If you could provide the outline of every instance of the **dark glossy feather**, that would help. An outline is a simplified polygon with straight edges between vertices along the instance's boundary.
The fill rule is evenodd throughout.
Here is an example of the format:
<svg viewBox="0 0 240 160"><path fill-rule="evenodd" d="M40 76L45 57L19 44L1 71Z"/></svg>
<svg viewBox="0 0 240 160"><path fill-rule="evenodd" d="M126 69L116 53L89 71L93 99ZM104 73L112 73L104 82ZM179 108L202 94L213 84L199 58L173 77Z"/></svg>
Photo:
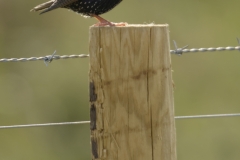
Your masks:
<svg viewBox="0 0 240 160"><path fill-rule="evenodd" d="M113 8L123 0L53 0L46 2L35 7L30 11L35 11L44 10L39 14L45 13L58 8L66 8L74 11L83 15L89 16L94 15L99 15L107 12Z"/></svg>

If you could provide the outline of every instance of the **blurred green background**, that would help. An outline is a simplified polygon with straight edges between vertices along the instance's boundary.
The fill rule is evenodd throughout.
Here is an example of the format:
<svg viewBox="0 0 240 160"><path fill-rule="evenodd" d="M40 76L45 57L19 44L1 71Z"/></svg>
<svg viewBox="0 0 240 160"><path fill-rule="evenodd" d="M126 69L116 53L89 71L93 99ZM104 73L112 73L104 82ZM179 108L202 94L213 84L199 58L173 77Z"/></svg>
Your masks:
<svg viewBox="0 0 240 160"><path fill-rule="evenodd" d="M47 68L42 61L10 63L0 63L0 126L9 125L89 120L88 95L88 58L53 61ZM189 44L190 48L232 46L237 46L236 37L240 37L240 24L238 20L240 13L239 7L240 1L236 0L227 1L205 0L124 0L121 4L111 11L102 16L107 19L116 22L127 22L131 24L155 23L160 24L170 24L170 40L176 40L179 47ZM40 16L36 13L29 13L30 9L47 0L18 1L14 0L0 0L0 58L14 58L43 56L51 54L56 50L58 55L88 54L88 30L90 25L96 23L95 19L91 18L86 19L66 9L59 9ZM175 112L176 116L187 115L233 113L240 113L240 75L239 67L240 53L237 51L225 52L187 53L182 56L172 55L173 75L175 86ZM90 159L89 125L76 125L34 128L10 129L0 129L0 159L7 160L67 160ZM240 136L239 117L228 118L176 120L177 134L177 148L178 160L240 160ZM172 42L170 47L174 49Z"/></svg>

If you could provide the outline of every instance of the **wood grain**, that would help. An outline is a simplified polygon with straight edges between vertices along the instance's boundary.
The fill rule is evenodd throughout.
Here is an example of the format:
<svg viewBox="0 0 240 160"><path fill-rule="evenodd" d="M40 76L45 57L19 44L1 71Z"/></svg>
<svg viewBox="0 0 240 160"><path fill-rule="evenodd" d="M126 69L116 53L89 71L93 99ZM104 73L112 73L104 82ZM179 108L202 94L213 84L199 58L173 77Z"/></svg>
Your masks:
<svg viewBox="0 0 240 160"><path fill-rule="evenodd" d="M91 132L92 154L92 159L117 160L176 160L176 142L174 114L173 92L170 50L169 45L168 25L132 25L125 27L90 27L90 34L89 50L90 54L90 70L89 74L90 88Z"/></svg>

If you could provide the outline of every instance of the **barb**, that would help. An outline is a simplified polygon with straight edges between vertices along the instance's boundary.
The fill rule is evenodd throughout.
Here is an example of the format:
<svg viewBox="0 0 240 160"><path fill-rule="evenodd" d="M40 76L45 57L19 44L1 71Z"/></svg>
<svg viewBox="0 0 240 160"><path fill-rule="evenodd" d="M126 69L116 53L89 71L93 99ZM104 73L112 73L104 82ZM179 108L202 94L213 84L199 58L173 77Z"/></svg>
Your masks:
<svg viewBox="0 0 240 160"><path fill-rule="evenodd" d="M184 46L185 47L179 48L178 49L177 44L175 40L173 40L174 45L175 49L176 50L170 50L170 53L180 55L182 55L184 49L188 47L188 45Z"/></svg>
<svg viewBox="0 0 240 160"><path fill-rule="evenodd" d="M84 124L88 124L91 122L89 121L78 121L76 122L68 122L52 123L36 124L19 125L4 126L0 126L0 129L5 129L22 128L37 127L54 126L69 125ZM175 116L175 118L176 120L181 119L188 119L205 118L212 118L229 117L235 117L240 116L240 113L237 113L233 114L221 114L205 115L200 115L184 116Z"/></svg>
<svg viewBox="0 0 240 160"><path fill-rule="evenodd" d="M50 64L51 62L52 61L55 54L56 54L56 49L53 54L49 56L46 56L44 60L45 65L48 66L49 62Z"/></svg>
<svg viewBox="0 0 240 160"><path fill-rule="evenodd" d="M239 47L240 45L240 39L238 37L237 40ZM239 50L240 52L240 49Z"/></svg>

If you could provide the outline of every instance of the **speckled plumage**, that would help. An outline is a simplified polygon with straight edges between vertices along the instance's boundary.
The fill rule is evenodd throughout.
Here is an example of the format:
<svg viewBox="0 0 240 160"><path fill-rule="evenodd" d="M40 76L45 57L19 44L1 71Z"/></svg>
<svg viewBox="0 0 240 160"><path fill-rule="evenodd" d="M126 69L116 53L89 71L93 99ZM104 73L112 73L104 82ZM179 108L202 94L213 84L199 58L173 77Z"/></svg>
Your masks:
<svg viewBox="0 0 240 160"><path fill-rule="evenodd" d="M66 8L74 11L83 15L88 16L99 15L107 12L112 9L122 1L123 0L53 0L46 2L35 7L31 10L34 11L43 10L41 13L41 14L59 8Z"/></svg>

